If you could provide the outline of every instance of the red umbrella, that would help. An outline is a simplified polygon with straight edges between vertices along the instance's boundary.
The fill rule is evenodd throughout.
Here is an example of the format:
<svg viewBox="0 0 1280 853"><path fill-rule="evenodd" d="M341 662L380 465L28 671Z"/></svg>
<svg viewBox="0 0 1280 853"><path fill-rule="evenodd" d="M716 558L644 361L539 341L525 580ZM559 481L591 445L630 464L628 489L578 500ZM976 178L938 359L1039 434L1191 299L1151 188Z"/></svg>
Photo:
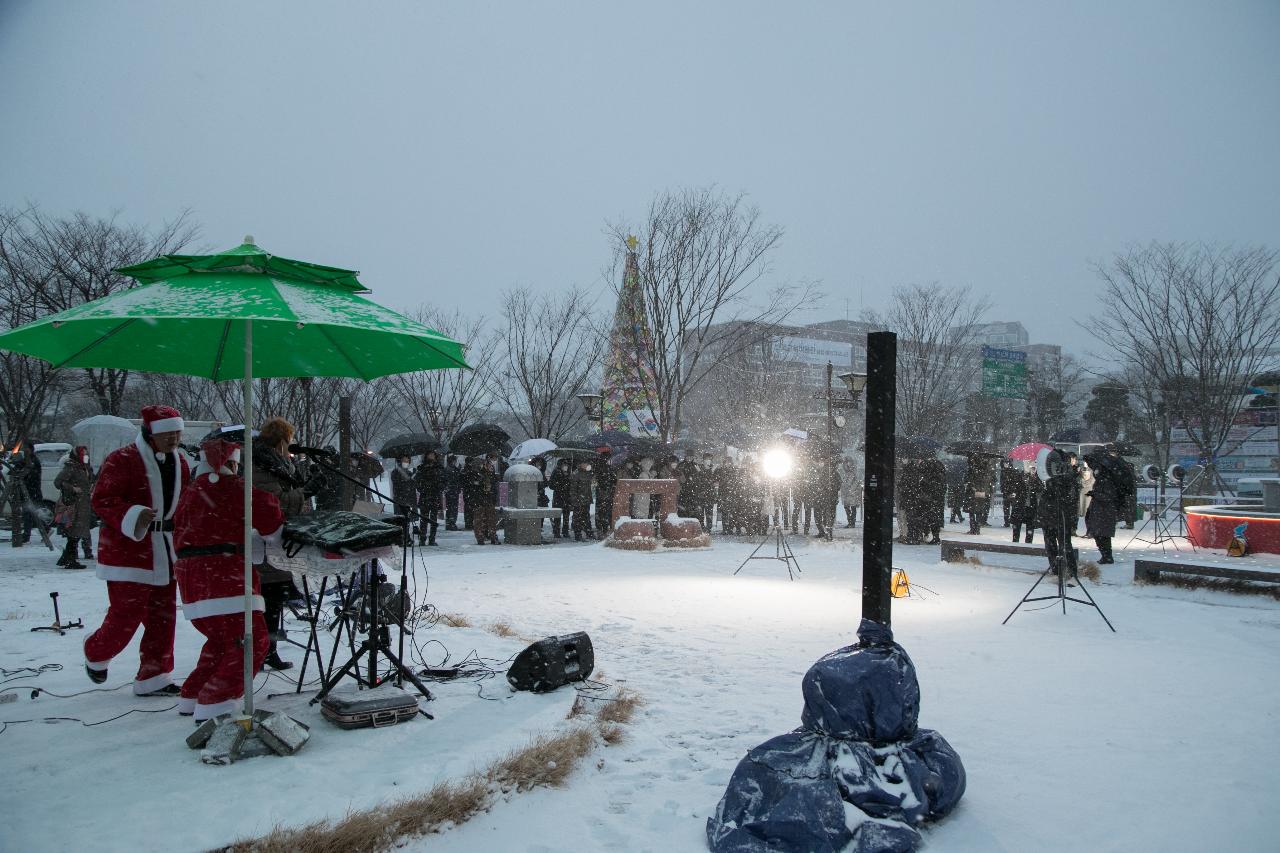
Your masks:
<svg viewBox="0 0 1280 853"><path fill-rule="evenodd" d="M1025 443L1015 447L1007 454L1007 458L1014 460L1027 461L1035 461L1040 450L1043 449L1052 450L1053 448L1049 445L1041 443Z"/></svg>

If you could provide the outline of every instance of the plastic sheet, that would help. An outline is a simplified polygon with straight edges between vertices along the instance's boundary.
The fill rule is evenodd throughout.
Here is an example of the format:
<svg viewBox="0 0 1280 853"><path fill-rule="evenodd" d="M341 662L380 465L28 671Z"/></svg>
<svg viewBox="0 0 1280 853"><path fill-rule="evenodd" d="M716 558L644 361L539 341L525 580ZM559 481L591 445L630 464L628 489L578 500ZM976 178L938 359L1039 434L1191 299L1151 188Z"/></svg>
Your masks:
<svg viewBox="0 0 1280 853"><path fill-rule="evenodd" d="M939 733L917 727L920 693L913 663L886 627L864 620L859 631L859 644L832 652L814 664L803 679L803 728L756 746L738 765L707 829L708 846L716 853L763 853L770 851L845 851L852 853L908 853L922 840L917 825L950 812L965 792L966 777L960 758Z"/></svg>

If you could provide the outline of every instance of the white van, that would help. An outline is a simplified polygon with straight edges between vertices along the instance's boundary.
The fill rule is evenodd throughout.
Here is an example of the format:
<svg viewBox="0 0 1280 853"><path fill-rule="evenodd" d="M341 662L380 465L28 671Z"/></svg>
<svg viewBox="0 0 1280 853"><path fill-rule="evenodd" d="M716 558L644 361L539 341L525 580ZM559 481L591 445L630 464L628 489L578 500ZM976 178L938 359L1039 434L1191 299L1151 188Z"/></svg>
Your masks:
<svg viewBox="0 0 1280 853"><path fill-rule="evenodd" d="M32 448L41 466L41 496L46 502L55 503L59 497L59 491L54 485L54 481L60 472L68 454L74 449L71 444L64 442L35 443Z"/></svg>

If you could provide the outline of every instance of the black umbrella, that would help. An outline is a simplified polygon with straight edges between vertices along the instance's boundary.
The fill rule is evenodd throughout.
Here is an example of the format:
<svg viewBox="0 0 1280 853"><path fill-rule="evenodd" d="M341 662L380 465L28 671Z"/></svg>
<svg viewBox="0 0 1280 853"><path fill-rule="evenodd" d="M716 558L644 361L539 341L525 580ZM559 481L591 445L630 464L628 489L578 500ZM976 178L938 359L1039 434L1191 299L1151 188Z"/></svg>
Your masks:
<svg viewBox="0 0 1280 853"><path fill-rule="evenodd" d="M931 459L937 456L937 448L924 443L917 438L911 438L899 435L895 440L895 455L902 459Z"/></svg>
<svg viewBox="0 0 1280 853"><path fill-rule="evenodd" d="M608 431L594 433L582 439L589 446L594 448L607 447L615 451L642 442L653 442L651 440L642 436L619 430L606 430Z"/></svg>
<svg viewBox="0 0 1280 853"><path fill-rule="evenodd" d="M449 452L456 455L469 456L482 456L495 451L505 456L510 452L510 436L505 430L495 424L477 423L466 426L454 435L449 445Z"/></svg>
<svg viewBox="0 0 1280 853"><path fill-rule="evenodd" d="M1110 439L1094 429L1077 427L1060 430L1050 436L1049 443L1054 444L1060 443L1067 444L1096 443L1107 443Z"/></svg>
<svg viewBox="0 0 1280 853"><path fill-rule="evenodd" d="M384 458L396 459L423 455L430 451L435 450L440 446L440 442L433 436L425 433L412 433L398 435L384 443L378 454Z"/></svg>
<svg viewBox="0 0 1280 853"><path fill-rule="evenodd" d="M964 440L950 443L945 447L945 452L953 455L964 456L981 456L1002 457L1003 455L995 446L987 442L972 440Z"/></svg>

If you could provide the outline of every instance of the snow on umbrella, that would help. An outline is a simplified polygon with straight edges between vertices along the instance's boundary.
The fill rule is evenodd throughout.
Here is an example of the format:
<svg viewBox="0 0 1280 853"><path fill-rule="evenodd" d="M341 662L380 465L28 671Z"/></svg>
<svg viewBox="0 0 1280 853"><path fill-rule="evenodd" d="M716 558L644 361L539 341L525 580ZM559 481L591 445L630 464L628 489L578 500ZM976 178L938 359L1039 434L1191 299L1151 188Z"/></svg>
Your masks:
<svg viewBox="0 0 1280 853"><path fill-rule="evenodd" d="M557 443L545 438L530 438L517 445L512 451L509 458L513 460L527 460L550 452L558 449Z"/></svg>
<svg viewBox="0 0 1280 853"><path fill-rule="evenodd" d="M239 247L212 255L169 255L115 270L142 285L43 318L0 335L0 348L43 359L57 368L113 368L203 377L216 381L242 379L243 423L253 423L253 378L327 376L372 379L389 374L447 368L466 368L464 345L402 315L367 300L356 271L314 264L270 255L248 238ZM245 677L244 714L252 715L252 466L244 466ZM252 431L245 445L245 457L252 457Z"/></svg>
<svg viewBox="0 0 1280 853"><path fill-rule="evenodd" d="M410 433L398 435L384 443L379 455L384 458L393 459L408 457L420 456L438 448L441 444L434 436L426 433Z"/></svg>
<svg viewBox="0 0 1280 853"><path fill-rule="evenodd" d="M138 427L127 419L109 415L96 415L82 419L71 427L71 431L78 445L85 445L88 449L92 468L96 471L110 452L132 443L138 432Z"/></svg>
<svg viewBox="0 0 1280 853"><path fill-rule="evenodd" d="M456 455L467 456L482 456L495 451L505 455L509 449L510 435L499 426L491 423L476 423L467 426L454 435L449 445L449 452Z"/></svg>
<svg viewBox="0 0 1280 853"><path fill-rule="evenodd" d="M582 441L588 446L594 448L607 447L611 450L617 450L640 442L649 440L631 433L618 430L607 430L586 436Z"/></svg>
<svg viewBox="0 0 1280 853"><path fill-rule="evenodd" d="M1021 444L1011 449L1007 455L1008 459L1019 461L1028 461L1035 462L1038 453L1042 449L1050 450L1054 449L1050 445L1032 442Z"/></svg>

